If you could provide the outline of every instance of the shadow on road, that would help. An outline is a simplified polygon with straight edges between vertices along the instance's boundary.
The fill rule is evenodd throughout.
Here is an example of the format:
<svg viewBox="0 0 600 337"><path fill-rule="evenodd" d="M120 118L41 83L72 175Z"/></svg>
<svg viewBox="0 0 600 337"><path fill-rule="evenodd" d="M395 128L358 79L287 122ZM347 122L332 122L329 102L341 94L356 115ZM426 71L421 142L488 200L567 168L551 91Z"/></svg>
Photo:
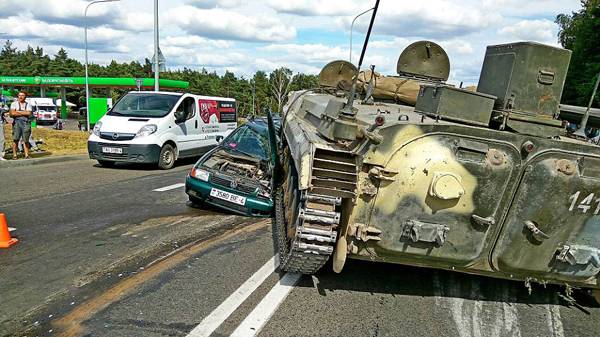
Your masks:
<svg viewBox="0 0 600 337"><path fill-rule="evenodd" d="M382 263L375 263L356 260L348 260L341 274L335 274L329 262L317 275L318 281L316 288L320 295L327 296L327 292L343 291L364 292L374 294L406 295L410 296L458 298L481 301L488 301L510 303L521 303L530 305L539 304L552 304L569 305L558 294L564 294L564 288L554 285L548 285L544 287L538 284L532 284L532 294L530 295L523 282L512 281L465 274L455 272ZM600 307L591 297L581 292L575 292L574 296L578 304L586 308L596 308ZM315 284L311 278L304 277L297 286L314 288Z"/></svg>
<svg viewBox="0 0 600 337"><path fill-rule="evenodd" d="M158 168L156 164L129 163L122 163L118 162L111 166L107 167L103 166L98 163L94 164L94 167L106 169L119 170L132 170L130 169L145 171L163 171ZM191 165L195 163L201 157L192 157L188 158L183 158L176 161L173 168L183 167L181 166Z"/></svg>

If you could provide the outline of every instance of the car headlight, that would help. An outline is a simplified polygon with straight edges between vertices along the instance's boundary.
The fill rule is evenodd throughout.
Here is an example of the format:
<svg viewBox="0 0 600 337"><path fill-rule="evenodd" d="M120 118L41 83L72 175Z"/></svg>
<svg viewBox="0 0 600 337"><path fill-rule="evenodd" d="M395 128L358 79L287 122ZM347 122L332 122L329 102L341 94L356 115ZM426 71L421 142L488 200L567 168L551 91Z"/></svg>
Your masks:
<svg viewBox="0 0 600 337"><path fill-rule="evenodd" d="M99 137L100 135L100 131L102 124L102 122L98 121L95 125L93 129L93 134Z"/></svg>
<svg viewBox="0 0 600 337"><path fill-rule="evenodd" d="M203 181L208 182L210 174L208 171L203 170L199 168L193 167L190 173L190 176Z"/></svg>
<svg viewBox="0 0 600 337"><path fill-rule="evenodd" d="M137 133L135 137L143 137L148 136L152 134L157 131L157 126L153 124L149 124L142 127Z"/></svg>
<svg viewBox="0 0 600 337"><path fill-rule="evenodd" d="M259 190L258 192L258 196L268 199L272 198L271 197L271 195L268 190Z"/></svg>

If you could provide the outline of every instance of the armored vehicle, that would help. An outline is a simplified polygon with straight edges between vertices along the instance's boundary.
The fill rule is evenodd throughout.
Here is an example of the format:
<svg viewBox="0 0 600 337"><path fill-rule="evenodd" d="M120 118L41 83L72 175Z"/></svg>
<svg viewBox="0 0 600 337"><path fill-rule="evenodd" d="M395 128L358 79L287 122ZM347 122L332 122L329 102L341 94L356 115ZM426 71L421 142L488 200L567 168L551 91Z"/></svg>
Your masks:
<svg viewBox="0 0 600 337"><path fill-rule="evenodd" d="M315 273L331 258L335 273L341 271L347 258L436 268L507 279L598 289L600 265L600 146L566 133L567 122L560 120L559 105L571 54L569 50L528 42L488 46L476 92L447 85L449 70L448 57L441 47L430 41L421 41L408 47L398 61L398 76L390 77L398 83L419 82L414 107L400 102L397 95L375 97L377 86L366 73L358 73L366 44L358 68L345 61L330 62L321 73L321 88L291 93L283 112L279 161L281 170L275 194L274 232L282 270L307 274Z"/></svg>

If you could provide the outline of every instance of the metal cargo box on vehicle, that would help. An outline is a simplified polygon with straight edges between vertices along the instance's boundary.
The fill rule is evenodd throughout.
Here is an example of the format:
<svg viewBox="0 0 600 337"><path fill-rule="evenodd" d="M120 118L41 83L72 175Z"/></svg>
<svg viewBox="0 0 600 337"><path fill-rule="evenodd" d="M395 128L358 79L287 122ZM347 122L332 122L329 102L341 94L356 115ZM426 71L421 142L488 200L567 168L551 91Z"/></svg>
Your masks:
<svg viewBox="0 0 600 337"><path fill-rule="evenodd" d="M477 90L497 97L495 108L502 111L506 110L553 119L559 116L559 105L572 51L531 42L520 42L509 44L488 46L486 52Z"/></svg>
<svg viewBox="0 0 600 337"><path fill-rule="evenodd" d="M427 85L422 85L417 100L415 107L415 111L426 114L431 117L460 122L474 125L485 126L489 126L492 111L496 97L491 95L484 94L447 86Z"/></svg>

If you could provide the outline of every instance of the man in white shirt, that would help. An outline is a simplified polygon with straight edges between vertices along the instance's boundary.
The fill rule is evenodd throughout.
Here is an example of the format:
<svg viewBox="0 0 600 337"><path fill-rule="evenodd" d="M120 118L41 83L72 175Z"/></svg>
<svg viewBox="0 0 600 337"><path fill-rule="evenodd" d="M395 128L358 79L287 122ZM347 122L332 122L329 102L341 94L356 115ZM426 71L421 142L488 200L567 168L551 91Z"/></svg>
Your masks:
<svg viewBox="0 0 600 337"><path fill-rule="evenodd" d="M0 161L4 161L4 154L5 156L4 150L5 138L4 134L5 114L4 107L3 103L0 102Z"/></svg>
<svg viewBox="0 0 600 337"><path fill-rule="evenodd" d="M29 160L29 149L30 145L28 141L31 135L31 123L32 109L30 104L26 102L26 93L22 91L18 95L18 100L12 103L9 113L13 120L13 142L12 146L13 154L13 159L17 159L17 148L19 140L23 139L24 145L25 158Z"/></svg>

